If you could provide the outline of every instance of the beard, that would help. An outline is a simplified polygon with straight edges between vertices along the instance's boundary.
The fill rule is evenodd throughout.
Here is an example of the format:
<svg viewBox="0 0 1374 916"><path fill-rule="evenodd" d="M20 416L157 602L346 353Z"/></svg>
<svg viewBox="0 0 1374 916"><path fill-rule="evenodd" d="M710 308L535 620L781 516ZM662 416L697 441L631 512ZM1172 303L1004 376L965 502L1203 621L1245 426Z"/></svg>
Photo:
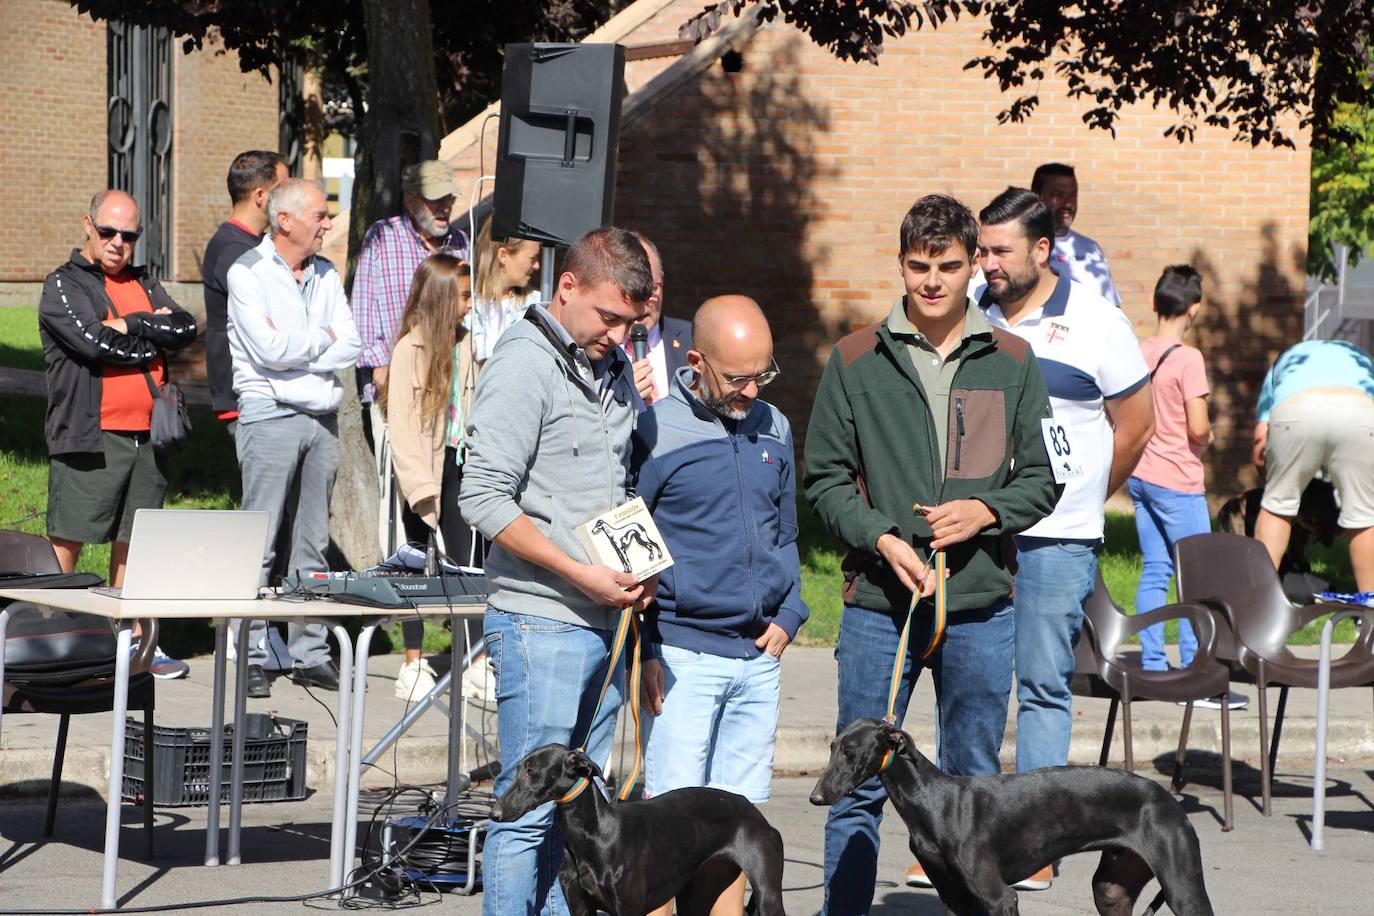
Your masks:
<svg viewBox="0 0 1374 916"><path fill-rule="evenodd" d="M723 398L718 396L713 392L708 391L704 382L698 394L702 402L713 412L720 416L733 421L741 421L749 415L749 408L741 409L730 406L731 398Z"/></svg>
<svg viewBox="0 0 1374 916"><path fill-rule="evenodd" d="M440 220L422 203L414 207L408 209L409 215L422 234L430 238L439 238L445 236L449 230L449 226L447 218Z"/></svg>
<svg viewBox="0 0 1374 916"><path fill-rule="evenodd" d="M1016 302L1026 297L1035 288L1039 281L1039 272L1032 266L1028 266L1026 270L1014 274L1003 270L1002 276L996 278L988 277L988 283L994 297L998 302L1005 301Z"/></svg>

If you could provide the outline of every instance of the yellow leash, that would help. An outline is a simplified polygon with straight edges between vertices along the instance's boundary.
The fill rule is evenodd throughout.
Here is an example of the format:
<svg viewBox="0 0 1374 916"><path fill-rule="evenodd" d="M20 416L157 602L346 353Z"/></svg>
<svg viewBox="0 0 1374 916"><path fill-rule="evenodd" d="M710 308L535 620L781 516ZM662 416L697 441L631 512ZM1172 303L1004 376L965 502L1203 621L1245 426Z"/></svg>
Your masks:
<svg viewBox="0 0 1374 916"><path fill-rule="evenodd" d="M633 633L635 649L628 680L629 700L635 735L634 765L618 796L620 802L627 799L638 776L641 765L640 707L639 693L640 689L642 648L637 623L637 616L632 607L628 605L622 608L610 653L609 665L588 727L588 740L602 703L612 683L617 664L625 648L628 637ZM567 793L556 800L556 804L565 804L579 797L591 782L583 777L578 779ZM575 749L585 752L586 740Z"/></svg>
<svg viewBox="0 0 1374 916"><path fill-rule="evenodd" d="M927 561L927 566L932 566L936 581L934 596L934 617L928 643L919 656L921 660L927 659L939 648L945 633L947 622L946 554L944 550L933 550ZM912 594L898 646L890 681L886 715L883 720L895 726L896 720L895 708L909 642L911 625L915 609L920 599L919 584ZM879 769L880 773L886 770L893 758L893 751L889 748L885 753ZM926 507L916 504L912 510L920 515L924 514Z"/></svg>

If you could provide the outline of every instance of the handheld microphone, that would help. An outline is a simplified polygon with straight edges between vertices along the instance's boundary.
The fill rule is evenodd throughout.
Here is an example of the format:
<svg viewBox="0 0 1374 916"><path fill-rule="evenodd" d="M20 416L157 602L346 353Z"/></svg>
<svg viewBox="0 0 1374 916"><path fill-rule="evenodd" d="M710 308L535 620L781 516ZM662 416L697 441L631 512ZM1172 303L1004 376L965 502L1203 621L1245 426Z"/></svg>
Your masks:
<svg viewBox="0 0 1374 916"><path fill-rule="evenodd" d="M642 324L635 324L630 331L630 335L634 360L636 362L643 360L647 356L648 338L648 331Z"/></svg>

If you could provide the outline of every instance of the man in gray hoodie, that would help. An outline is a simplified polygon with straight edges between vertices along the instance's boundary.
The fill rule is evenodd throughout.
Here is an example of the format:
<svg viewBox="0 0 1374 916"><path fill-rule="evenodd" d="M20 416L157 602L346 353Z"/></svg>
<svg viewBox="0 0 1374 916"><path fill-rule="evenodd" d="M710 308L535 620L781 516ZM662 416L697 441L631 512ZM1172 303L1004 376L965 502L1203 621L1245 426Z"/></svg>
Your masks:
<svg viewBox="0 0 1374 916"><path fill-rule="evenodd" d="M654 287L649 262L637 238L623 230L606 226L581 236L569 250L551 303L533 307L504 333L482 371L466 426L466 456L458 506L465 520L492 542L485 568L491 592L483 629L496 678L501 769L494 789L499 796L511 785L519 759L545 743L583 744L593 759L606 759L621 698L616 678L597 711L599 687L605 676L618 609L630 603L640 611L656 594L656 577L637 584L633 576L592 562L576 537L575 527L626 502L631 437L638 397L630 363L620 347L633 324L643 316ZM551 803L512 823L490 825L484 849L484 916L526 916L531 912L567 912L556 878L562 854Z"/></svg>

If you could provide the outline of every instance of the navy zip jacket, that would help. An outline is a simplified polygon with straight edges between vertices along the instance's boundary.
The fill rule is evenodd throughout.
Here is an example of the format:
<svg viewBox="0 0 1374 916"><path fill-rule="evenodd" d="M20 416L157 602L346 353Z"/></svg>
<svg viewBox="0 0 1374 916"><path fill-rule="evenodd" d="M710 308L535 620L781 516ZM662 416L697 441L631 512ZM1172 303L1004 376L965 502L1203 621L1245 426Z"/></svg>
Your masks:
<svg viewBox="0 0 1374 916"><path fill-rule="evenodd" d="M675 374L669 394L640 415L634 437L634 466L638 468L637 492L647 503L675 564L660 574L657 600L646 615L646 643L654 654L661 644L723 657L750 659L762 654L753 641L773 622L793 638L810 613L801 596L793 439L788 421L775 407L757 399L747 417L739 422L724 420L704 405L689 388L695 374L686 366Z"/></svg>

